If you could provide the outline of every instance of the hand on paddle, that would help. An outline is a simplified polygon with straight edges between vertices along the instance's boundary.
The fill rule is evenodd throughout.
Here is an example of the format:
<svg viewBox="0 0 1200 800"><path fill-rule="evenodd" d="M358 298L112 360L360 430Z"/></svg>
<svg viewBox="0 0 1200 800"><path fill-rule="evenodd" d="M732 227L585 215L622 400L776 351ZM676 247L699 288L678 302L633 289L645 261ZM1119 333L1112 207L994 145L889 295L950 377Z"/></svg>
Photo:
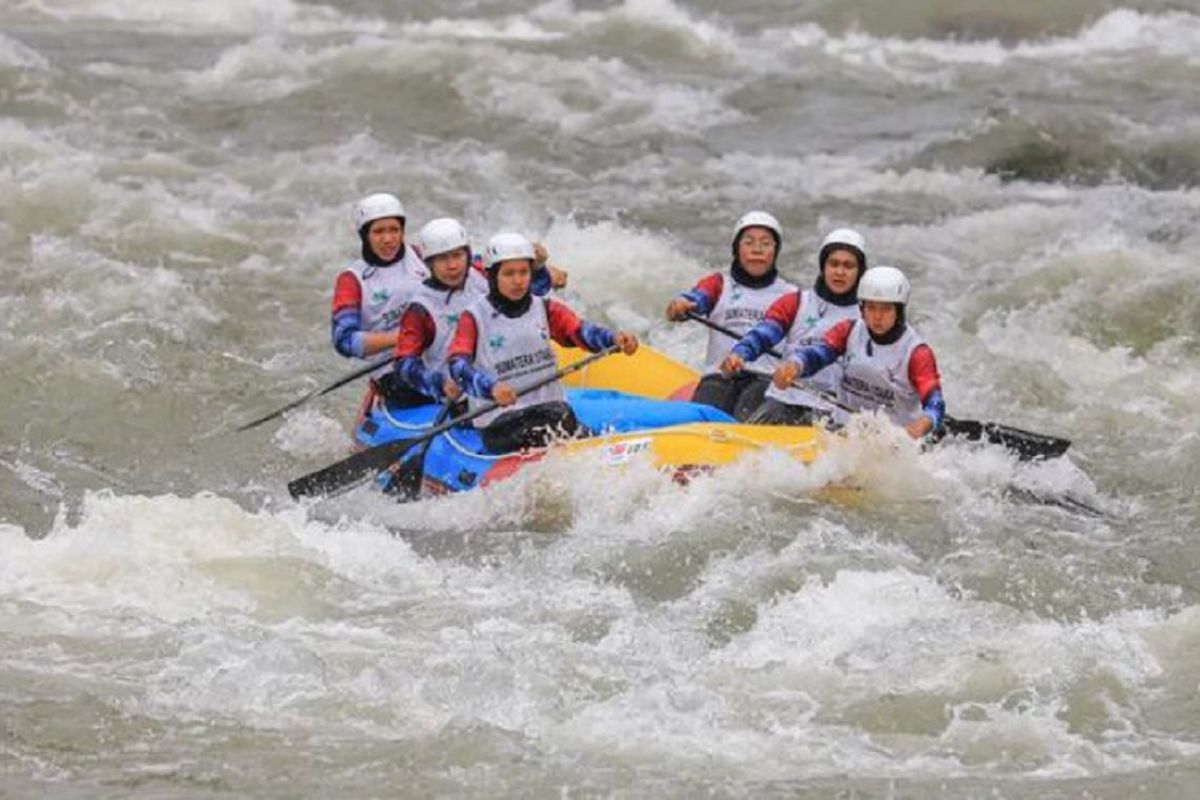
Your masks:
<svg viewBox="0 0 1200 800"><path fill-rule="evenodd" d="M505 407L509 406L515 403L518 395L515 389L507 383L498 383L493 387L492 394L492 398L498 406Z"/></svg>
<svg viewBox="0 0 1200 800"><path fill-rule="evenodd" d="M639 344L637 337L633 334L626 331L620 331L616 333L614 343L620 349L622 353L628 356L633 354L637 351Z"/></svg>
<svg viewBox="0 0 1200 800"><path fill-rule="evenodd" d="M736 354L731 352L721 361L720 370L725 377L731 377L736 373L742 370L744 366L744 362L742 358Z"/></svg>
<svg viewBox="0 0 1200 800"><path fill-rule="evenodd" d="M801 370L801 364L792 360L784 360L778 366L773 374L773 383L776 388L782 390L791 386L796 379L800 376Z"/></svg>
<svg viewBox="0 0 1200 800"><path fill-rule="evenodd" d="M697 307L696 303L683 297L676 297L670 301L666 309L666 318L670 321L682 321L687 318L688 312L694 312Z"/></svg>
<svg viewBox="0 0 1200 800"><path fill-rule="evenodd" d="M447 376L444 380L442 387L446 399L452 402L457 401L462 395L462 389L451 377Z"/></svg>
<svg viewBox="0 0 1200 800"><path fill-rule="evenodd" d="M929 417L922 415L916 420L904 426L907 433L915 440L920 440L930 432L933 428L933 422Z"/></svg>

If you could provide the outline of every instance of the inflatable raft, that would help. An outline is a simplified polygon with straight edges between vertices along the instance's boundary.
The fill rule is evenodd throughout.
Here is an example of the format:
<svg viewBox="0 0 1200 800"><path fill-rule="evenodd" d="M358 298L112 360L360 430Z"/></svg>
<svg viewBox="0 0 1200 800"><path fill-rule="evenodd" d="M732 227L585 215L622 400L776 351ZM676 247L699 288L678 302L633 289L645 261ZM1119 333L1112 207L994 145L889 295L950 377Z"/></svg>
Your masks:
<svg viewBox="0 0 1200 800"><path fill-rule="evenodd" d="M731 463L751 451L767 448L781 449L806 462L816 457L820 433L809 427L740 425L718 408L688 402L698 376L692 369L644 345L632 358L616 355L596 362L565 378L567 399L579 420L595 435L552 446L569 453L598 452L601 463L614 465L645 458L656 466L682 475ZM479 431L463 425L433 438L424 456L422 487L432 493L463 491L507 478L524 466L546 457L547 448L500 455L486 452ZM355 429L356 442L364 449L419 435L434 425L441 407L434 405L398 409L369 394ZM566 366L588 355L577 349L557 349L560 366ZM385 488L391 478L383 473L376 481Z"/></svg>

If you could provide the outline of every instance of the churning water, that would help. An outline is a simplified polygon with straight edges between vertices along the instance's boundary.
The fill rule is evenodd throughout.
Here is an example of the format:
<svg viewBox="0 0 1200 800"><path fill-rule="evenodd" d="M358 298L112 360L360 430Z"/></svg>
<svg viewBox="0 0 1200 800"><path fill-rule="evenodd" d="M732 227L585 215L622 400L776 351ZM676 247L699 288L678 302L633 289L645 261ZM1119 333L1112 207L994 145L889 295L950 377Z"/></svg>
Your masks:
<svg viewBox="0 0 1200 800"><path fill-rule="evenodd" d="M1191 797L1200 774L1200 504L1200 280L1200 10L1189 0L741 2L701 0L397 3L379 0L5 0L0 10L0 797L499 796ZM704 332L660 320L667 298L727 258L731 221L758 206L784 220L783 272L808 284L822 232L847 223L867 232L874 261L898 264L914 279L913 319L938 353L950 413L1066 436L1075 442L1065 460L1023 465L996 449L953 446L922 454L871 431L810 469L769 454L683 487L640 466L610 474L585 461L549 464L484 492L400 507L364 491L310 507L287 500L285 481L343 456L358 396L340 391L275 425L236 435L230 428L353 369L328 344L332 278L358 249L347 211L355 197L384 189L402 196L414 225L447 213L467 220L478 242L502 226L540 236L572 277L567 297L592 318L631 328L676 357L698 364Z"/></svg>

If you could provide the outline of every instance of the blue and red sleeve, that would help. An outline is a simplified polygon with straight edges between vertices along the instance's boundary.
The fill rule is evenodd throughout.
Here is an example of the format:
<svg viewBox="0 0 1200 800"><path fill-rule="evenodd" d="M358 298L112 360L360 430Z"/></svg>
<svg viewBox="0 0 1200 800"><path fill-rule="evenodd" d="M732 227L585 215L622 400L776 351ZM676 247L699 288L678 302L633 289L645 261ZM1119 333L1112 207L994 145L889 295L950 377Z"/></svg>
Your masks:
<svg viewBox="0 0 1200 800"><path fill-rule="evenodd" d="M810 376L832 364L845 353L850 333L856 321L851 319L838 322L826 332L822 342L806 347L799 348L787 357L801 364L801 377Z"/></svg>
<svg viewBox="0 0 1200 800"><path fill-rule="evenodd" d="M426 309L419 304L411 304L406 309L401 319L396 347L394 353L396 360L395 371L405 383L424 394L438 400L443 398L443 389L444 375L439 371L429 369L421 358L422 354L433 342L436 336L436 324Z"/></svg>
<svg viewBox="0 0 1200 800"><path fill-rule="evenodd" d="M361 309L362 297L361 286L356 276L351 271L344 271L336 278L331 313L331 338L335 350L343 356L363 358L366 333L361 329L362 319Z"/></svg>
<svg viewBox="0 0 1200 800"><path fill-rule="evenodd" d="M929 417L936 429L942 426L945 414L945 405L940 385L940 376L935 357L931 348L924 343L914 349L909 361L908 378L920 397L924 415Z"/></svg>
<svg viewBox="0 0 1200 800"><path fill-rule="evenodd" d="M691 289L682 293L681 297L696 304L696 313L704 316L708 316L719 300L723 289L723 275L718 272L707 275L703 278Z"/></svg>
<svg viewBox="0 0 1200 800"><path fill-rule="evenodd" d="M549 269L544 265L535 265L533 271L531 278L530 290L533 295L541 297L548 295L553 287L551 274Z"/></svg>
<svg viewBox="0 0 1200 800"><path fill-rule="evenodd" d="M612 346L615 342L615 335L607 328L582 320L564 303L552 299L545 301L550 335L557 343L566 347L577 347L593 352L598 352Z"/></svg>
<svg viewBox="0 0 1200 800"><path fill-rule="evenodd" d="M478 337L478 330L476 322L471 312L465 310L460 316L456 329L448 350L448 369L451 376L469 395L479 398L493 399L492 392L496 383L495 377L482 370L475 368L474 361Z"/></svg>
<svg viewBox="0 0 1200 800"><path fill-rule="evenodd" d="M782 340L794 322L799 309L800 293L796 291L787 293L772 302L762 320L734 345L731 351L747 362L756 360Z"/></svg>

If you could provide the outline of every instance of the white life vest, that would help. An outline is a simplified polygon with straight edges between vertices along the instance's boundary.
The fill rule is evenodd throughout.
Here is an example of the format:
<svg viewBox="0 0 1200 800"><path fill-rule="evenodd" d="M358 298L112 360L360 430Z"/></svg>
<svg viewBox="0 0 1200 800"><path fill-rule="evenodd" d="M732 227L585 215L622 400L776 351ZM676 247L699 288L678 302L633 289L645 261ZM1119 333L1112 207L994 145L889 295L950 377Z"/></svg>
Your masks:
<svg viewBox="0 0 1200 800"><path fill-rule="evenodd" d="M922 337L910 326L894 344L880 345L871 339L865 322L860 320L851 328L843 360L843 373L838 396L844 404L855 410L881 409L898 425L906 425L918 419L922 414L921 400L915 387L909 380L909 366L913 351L924 342Z"/></svg>
<svg viewBox="0 0 1200 800"><path fill-rule="evenodd" d="M469 269L463 290L450 290L435 288L423 283L419 284L411 298L411 305L423 307L434 322L435 330L434 339L420 357L428 370L445 370L448 350L462 312L471 307L488 293L488 281L474 269Z"/></svg>
<svg viewBox="0 0 1200 800"><path fill-rule="evenodd" d="M786 357L799 348L819 344L828 330L837 323L846 319L858 319L860 315L858 303L842 306L829 303L812 290L805 290L800 293L800 299L795 319L787 332L782 351ZM781 391L772 384L765 396L792 405L809 407L836 414L836 407L812 392L793 386ZM840 385L842 374L841 359L805 380L836 396Z"/></svg>
<svg viewBox="0 0 1200 800"><path fill-rule="evenodd" d="M775 299L797 289L794 285L778 276L771 284L763 287L747 287L736 282L731 270L724 272L721 294L708 317L711 321L731 330L740 338L752 329L756 324L764 319L766 311ZM738 340L714 330L710 330L705 360L705 375L720 374L720 364ZM770 376L778 360L769 356L764 356L745 365L745 369Z"/></svg>
<svg viewBox="0 0 1200 800"><path fill-rule="evenodd" d="M477 333L474 366L494 376L498 383L506 383L518 391L555 373L558 367L551 343L546 300L534 297L527 312L516 318L511 318L498 311L484 298L476 301L469 309L476 323ZM475 419L475 427L484 427L504 412L547 402L564 400L565 394L560 381L555 381L517 399L513 405L496 409ZM468 397L469 408L473 411L491 402L480 398Z"/></svg>
<svg viewBox="0 0 1200 800"><path fill-rule="evenodd" d="M429 271L412 247L406 246L402 259L395 263L384 267L373 266L360 259L351 264L347 269L358 281L361 293L360 314L360 329L365 332L385 332L397 329L404 310L416 288L430 275ZM379 378L391 372L392 365L388 364L371 373L371 378Z"/></svg>

